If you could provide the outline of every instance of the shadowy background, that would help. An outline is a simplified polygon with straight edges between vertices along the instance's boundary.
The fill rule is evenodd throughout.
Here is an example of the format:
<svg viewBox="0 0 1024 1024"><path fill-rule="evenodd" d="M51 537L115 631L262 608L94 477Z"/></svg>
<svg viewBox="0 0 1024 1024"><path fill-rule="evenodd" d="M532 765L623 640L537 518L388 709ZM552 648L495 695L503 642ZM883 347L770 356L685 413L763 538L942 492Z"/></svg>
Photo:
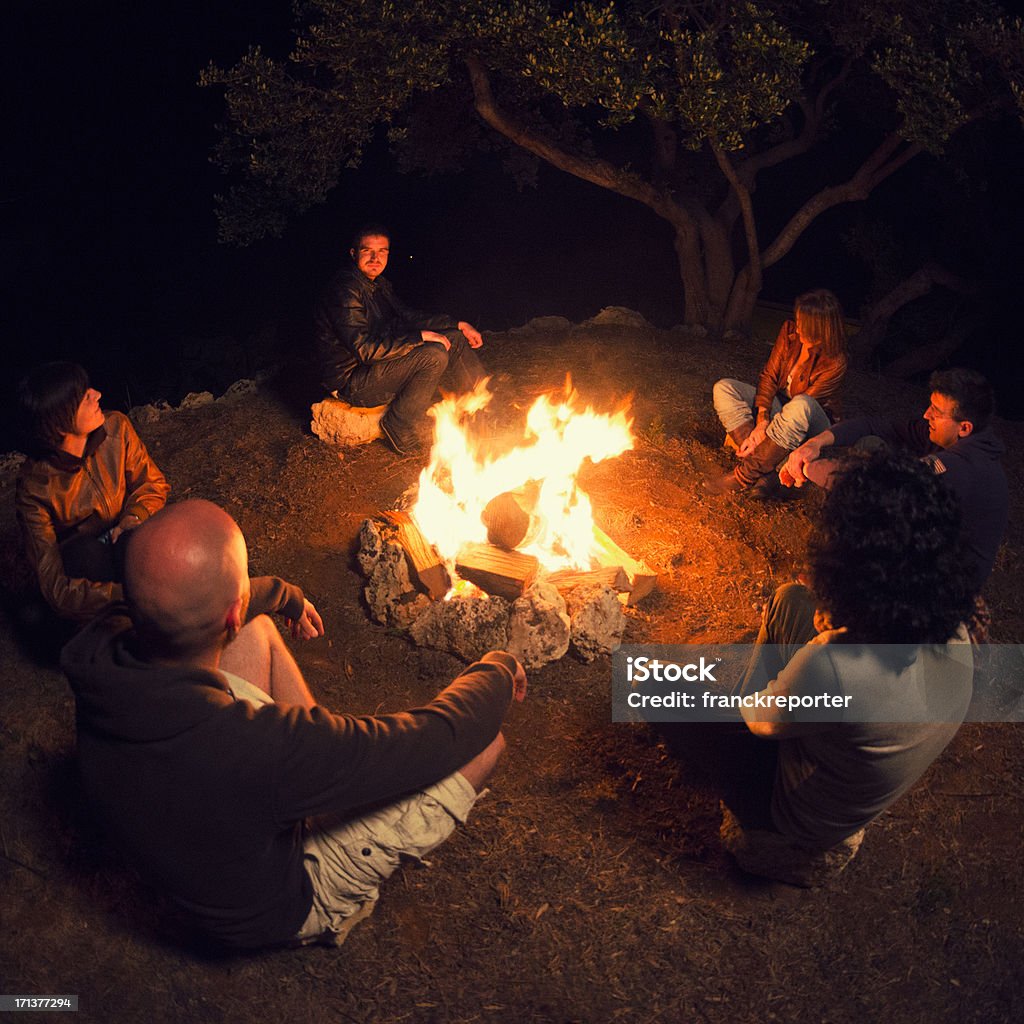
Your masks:
<svg viewBox="0 0 1024 1024"><path fill-rule="evenodd" d="M247 3L87 2L54 7L18 0L6 9L13 60L3 67L7 158L0 169L0 327L7 342L3 431L8 435L9 390L28 366L50 358L73 358L87 366L112 409L207 389L218 393L233 381L277 363L306 364L310 308L319 290L346 254L351 230L367 220L381 220L394 231L390 277L412 305L452 313L493 331L555 313L579 322L608 304L636 308L658 327L670 327L682 318L682 292L669 228L640 205L542 166L537 189L519 192L492 156L481 156L461 174L443 177L399 176L381 139L371 147L362 169L347 172L327 203L295 222L283 238L240 249L217 244L212 197L224 183L208 159L222 109L220 90L197 87L198 72L210 61L229 65L256 41L274 56L289 51L292 7L284 0ZM952 228L934 223L934 164L922 159L894 177L867 203L838 208L819 218L785 260L766 274L762 299L787 305L807 287L831 286L854 318L877 285L879 267L907 257L914 241L944 231L961 257L974 259L969 247L998 254L997 284L986 293L980 326L951 361L975 365L998 382L1002 414L1024 418L1024 401L1018 398L1016 293L1023 204L1017 187L1024 164L1024 143L1016 133L975 154L975 163L989 176L991 223L972 215L974 238L968 243ZM909 309L906 330L927 334L952 314L941 298L930 300L931 320Z"/></svg>

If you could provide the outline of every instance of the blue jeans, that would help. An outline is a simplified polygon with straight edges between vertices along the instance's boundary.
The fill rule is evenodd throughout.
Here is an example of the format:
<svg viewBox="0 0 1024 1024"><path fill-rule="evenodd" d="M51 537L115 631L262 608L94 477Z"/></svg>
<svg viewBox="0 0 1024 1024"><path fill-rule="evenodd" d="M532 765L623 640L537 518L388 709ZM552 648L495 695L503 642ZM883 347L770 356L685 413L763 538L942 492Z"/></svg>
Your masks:
<svg viewBox="0 0 1024 1024"><path fill-rule="evenodd" d="M771 419L767 429L767 436L778 445L788 451L795 449L805 440L831 428L831 421L815 398L802 393L783 403L775 397L770 411ZM727 433L753 420L753 406L756 395L756 388L746 382L727 378L716 382L713 389L713 401L716 412Z"/></svg>

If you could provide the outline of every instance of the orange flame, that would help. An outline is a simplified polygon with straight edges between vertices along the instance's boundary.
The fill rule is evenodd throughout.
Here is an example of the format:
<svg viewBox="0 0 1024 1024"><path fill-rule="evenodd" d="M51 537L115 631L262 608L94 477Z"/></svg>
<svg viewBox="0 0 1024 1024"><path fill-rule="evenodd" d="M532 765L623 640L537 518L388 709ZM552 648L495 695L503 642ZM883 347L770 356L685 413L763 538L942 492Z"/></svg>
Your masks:
<svg viewBox="0 0 1024 1024"><path fill-rule="evenodd" d="M585 458L596 463L633 448L632 423L624 406L608 416L583 407L567 376L564 393L540 396L529 409L521 441L503 452L473 436L471 418L489 405L492 396L483 380L474 391L459 397L447 396L428 412L435 420L434 441L429 464L420 475L417 501L410 513L427 539L435 544L442 557L451 564L463 544L485 541L488 535L481 517L486 504L497 495L531 484L540 491L535 510L541 530L523 551L536 556L545 570L590 569L593 521L589 497L578 487L577 474Z"/></svg>

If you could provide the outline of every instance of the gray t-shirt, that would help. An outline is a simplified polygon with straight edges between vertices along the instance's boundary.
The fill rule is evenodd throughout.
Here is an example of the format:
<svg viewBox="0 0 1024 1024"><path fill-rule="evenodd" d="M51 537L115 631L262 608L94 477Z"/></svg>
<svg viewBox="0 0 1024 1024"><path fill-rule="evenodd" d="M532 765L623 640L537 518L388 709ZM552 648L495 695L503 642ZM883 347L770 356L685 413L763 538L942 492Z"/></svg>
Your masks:
<svg viewBox="0 0 1024 1024"><path fill-rule="evenodd" d="M782 833L817 844L833 845L860 829L911 787L951 741L967 711L972 691L973 661L969 644L955 643L900 649L832 644L801 648L768 688L772 693L850 695L849 707L819 731L781 741L772 806L773 822Z"/></svg>

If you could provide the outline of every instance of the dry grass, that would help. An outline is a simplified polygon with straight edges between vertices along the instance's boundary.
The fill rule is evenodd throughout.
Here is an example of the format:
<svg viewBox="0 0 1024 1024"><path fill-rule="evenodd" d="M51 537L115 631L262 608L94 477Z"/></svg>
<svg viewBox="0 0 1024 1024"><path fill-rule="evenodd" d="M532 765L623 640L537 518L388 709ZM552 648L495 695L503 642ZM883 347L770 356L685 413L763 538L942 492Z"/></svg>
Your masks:
<svg viewBox="0 0 1024 1024"><path fill-rule="evenodd" d="M717 846L717 801L693 783L642 728L609 724L609 663L583 664L569 657L532 675L530 699L510 715L508 759L470 825L434 855L432 868L406 869L390 882L378 911L337 951L269 952L246 958L216 958L190 947L167 907L107 850L76 798L73 765L73 705L60 673L32 658L11 624L0 630L5 683L0 700L0 976L4 993L78 993L85 1021L521 1022L796 1021L998 1022L1019 1019L1024 930L1019 852L1024 824L1022 735L1018 726L968 726L918 786L870 829L860 856L826 891L798 891L741 877ZM600 407L631 390L641 443L633 453L589 471L586 482L603 527L617 542L662 571L660 589L630 617L627 640L737 640L751 637L764 596L797 570L816 496L769 505L701 496L700 475L727 463L709 405L709 384L723 374L753 377L766 349L715 348L668 334L601 327L554 336L490 338L486 354L497 373L496 419L511 422L534 394L572 375L585 399ZM266 391L237 405L218 404L163 419L143 432L179 498L192 494L220 501L236 516L250 541L253 573L274 572L303 585L323 614L330 636L296 650L315 692L332 708L356 712L396 709L429 698L459 667L454 658L419 649L367 620L349 553L360 519L397 501L419 468L373 445L340 458L307 434L301 413ZM1020 427L999 425L1011 449L1013 524L989 588L999 641L1023 639ZM918 411L920 391L856 375L848 388L849 407ZM10 478L2 483L0 563L12 608L27 583L17 558Z"/></svg>

